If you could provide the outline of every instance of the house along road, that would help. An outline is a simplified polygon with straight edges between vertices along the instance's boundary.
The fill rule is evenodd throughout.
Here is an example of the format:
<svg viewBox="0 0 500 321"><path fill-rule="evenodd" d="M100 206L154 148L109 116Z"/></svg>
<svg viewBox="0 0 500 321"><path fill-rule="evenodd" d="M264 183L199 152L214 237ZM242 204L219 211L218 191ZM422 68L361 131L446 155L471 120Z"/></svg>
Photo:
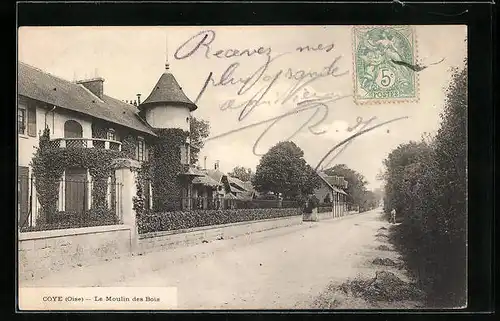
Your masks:
<svg viewBox="0 0 500 321"><path fill-rule="evenodd" d="M373 278L376 270L381 268L370 263L376 257L398 257L395 252L377 252L376 247L382 244L376 236L382 226L388 227L389 224L381 219L381 209L364 213L316 222L305 222L301 225L282 228L228 240L224 240L173 250L172 256L192 255L204 248L212 247L216 249L208 255L199 255L195 258L164 265L160 269L138 273L133 276L116 277L120 270L112 267L122 263L109 262L93 272L84 268L78 273L73 271L65 281L63 274L45 280L37 285L43 286L49 283L53 286L97 286L90 276L109 271L109 275L113 275L115 280L108 280L102 275L97 285L102 286L177 287L178 309L304 309L313 308L313 302L326 288L329 284L339 284L357 277ZM170 257L168 252L147 254L133 259L140 259L143 264Z"/></svg>

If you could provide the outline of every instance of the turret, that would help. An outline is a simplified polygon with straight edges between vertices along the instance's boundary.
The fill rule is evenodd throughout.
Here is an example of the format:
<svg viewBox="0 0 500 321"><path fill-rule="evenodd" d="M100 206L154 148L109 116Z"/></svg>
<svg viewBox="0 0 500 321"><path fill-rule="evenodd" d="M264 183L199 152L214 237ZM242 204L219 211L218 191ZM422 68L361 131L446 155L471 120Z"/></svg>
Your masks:
<svg viewBox="0 0 500 321"><path fill-rule="evenodd" d="M159 129L172 128L179 128L189 132L190 128L190 113L198 108L184 93L175 78L170 71L167 63L166 68L150 94L143 103L140 104L138 108L145 119L151 127Z"/></svg>

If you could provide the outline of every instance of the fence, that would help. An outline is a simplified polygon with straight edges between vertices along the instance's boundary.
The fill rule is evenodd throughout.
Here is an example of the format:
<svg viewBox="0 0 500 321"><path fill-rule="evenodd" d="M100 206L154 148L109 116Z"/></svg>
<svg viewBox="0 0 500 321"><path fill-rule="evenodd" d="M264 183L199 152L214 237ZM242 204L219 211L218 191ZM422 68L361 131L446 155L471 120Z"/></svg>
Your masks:
<svg viewBox="0 0 500 321"><path fill-rule="evenodd" d="M121 142L113 140L104 139L96 138L55 138L48 143L51 148L85 148L108 149L117 151L121 151Z"/></svg>
<svg viewBox="0 0 500 321"><path fill-rule="evenodd" d="M40 230L48 230L64 228L72 228L116 224L120 223L121 217L120 209L122 188L122 184L118 183L111 177L103 180L73 179L62 178L56 182L56 198L51 201L39 202L36 193L36 178L20 175L18 179L18 224L21 232Z"/></svg>

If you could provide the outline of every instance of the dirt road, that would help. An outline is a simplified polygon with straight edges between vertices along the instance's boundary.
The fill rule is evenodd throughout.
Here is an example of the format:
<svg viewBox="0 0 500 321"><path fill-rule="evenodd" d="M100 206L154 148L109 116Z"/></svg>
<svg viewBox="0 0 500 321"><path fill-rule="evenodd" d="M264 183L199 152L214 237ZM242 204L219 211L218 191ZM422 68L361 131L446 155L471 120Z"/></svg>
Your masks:
<svg viewBox="0 0 500 321"><path fill-rule="evenodd" d="M323 292L328 284L340 283L350 278L362 276L373 277L375 268L371 263L372 258L380 254L374 249L382 243L376 237L377 229L388 224L380 220L380 211L377 210L336 220L327 220L306 225L289 233L275 236L226 248L209 257L173 265L167 268L112 284L114 286L176 286L178 290L178 303L180 309L271 309L310 308L315 298Z"/></svg>
<svg viewBox="0 0 500 321"><path fill-rule="evenodd" d="M223 240L139 256L121 258L95 266L75 268L25 285L30 286L84 286L177 287L178 309L299 309L324 308L371 308L363 300L342 298L340 304L331 305L338 298L337 291L332 291L333 287L354 278L373 278L377 270L391 271L404 280L405 274L396 268L372 265L373 258L399 259L395 251L383 251L378 248L382 244L390 247L386 237L380 235L380 228L389 228L390 224L381 220L380 209L369 212L317 222L305 222L301 225L276 229L227 240ZM407 304L403 307L414 307Z"/></svg>

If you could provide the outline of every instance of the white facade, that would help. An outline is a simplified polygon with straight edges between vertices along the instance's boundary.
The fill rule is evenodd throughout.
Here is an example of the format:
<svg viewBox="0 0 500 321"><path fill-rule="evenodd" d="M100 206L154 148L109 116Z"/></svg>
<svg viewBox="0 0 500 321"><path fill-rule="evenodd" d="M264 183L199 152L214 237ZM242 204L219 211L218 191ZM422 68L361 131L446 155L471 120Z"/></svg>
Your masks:
<svg viewBox="0 0 500 321"><path fill-rule="evenodd" d="M149 106L145 111L145 117L148 124L154 128L177 128L190 132L190 112L189 108L184 106L167 105Z"/></svg>
<svg viewBox="0 0 500 321"><path fill-rule="evenodd" d="M64 136L64 125L66 121L73 120L79 123L82 127L82 138L92 138L92 122L90 117L71 115L66 111L57 108L52 111L43 108L36 102L32 101L36 109L36 127L37 133L36 137L27 136L27 133L18 133L18 166L29 166L32 158L39 144L39 138L43 132L44 128L47 126L50 131L50 139L63 138ZM28 108L25 100L21 99L19 102L19 108Z"/></svg>

